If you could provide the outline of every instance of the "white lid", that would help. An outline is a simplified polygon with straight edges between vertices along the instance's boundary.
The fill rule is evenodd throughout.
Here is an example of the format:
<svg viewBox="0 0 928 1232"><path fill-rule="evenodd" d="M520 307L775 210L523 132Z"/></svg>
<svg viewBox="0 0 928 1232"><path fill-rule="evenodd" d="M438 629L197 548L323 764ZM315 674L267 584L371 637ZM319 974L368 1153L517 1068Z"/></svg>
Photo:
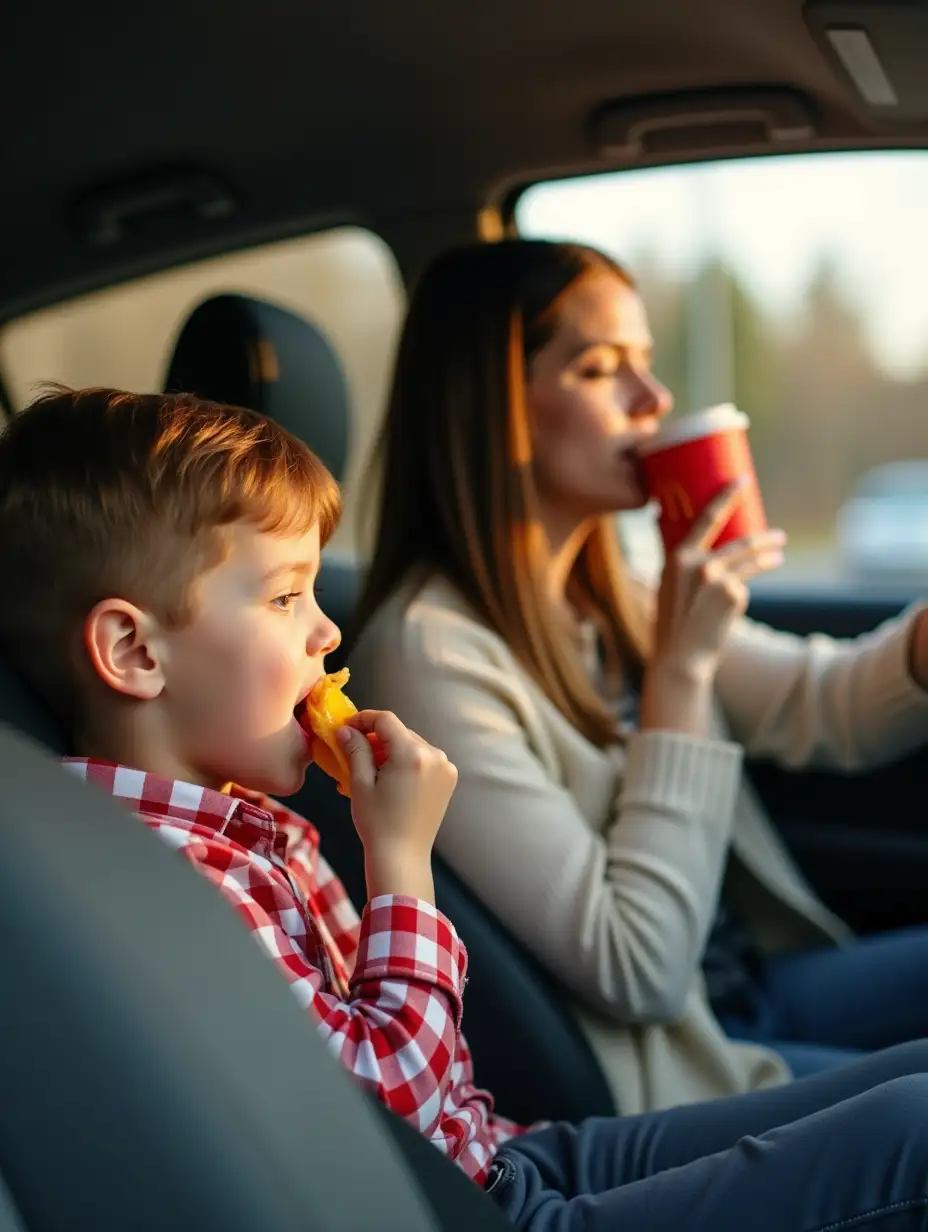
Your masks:
<svg viewBox="0 0 928 1232"><path fill-rule="evenodd" d="M638 453L644 455L658 452L669 447L721 432L747 429L750 422L747 415L740 411L731 403L724 403L666 421L657 434L638 447Z"/></svg>

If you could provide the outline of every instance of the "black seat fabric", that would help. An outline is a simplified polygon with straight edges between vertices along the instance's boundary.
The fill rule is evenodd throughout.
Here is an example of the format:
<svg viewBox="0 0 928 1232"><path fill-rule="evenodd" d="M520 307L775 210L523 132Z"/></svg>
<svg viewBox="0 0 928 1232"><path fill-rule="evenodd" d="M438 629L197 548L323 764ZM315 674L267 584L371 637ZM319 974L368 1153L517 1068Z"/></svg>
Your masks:
<svg viewBox="0 0 928 1232"><path fill-rule="evenodd" d="M509 1227L487 1196L409 1127L366 1098L331 1057L296 1001L219 895L183 861L95 788L78 782L36 748L0 729L0 828L5 846L0 868L0 973L5 999L0 1021L0 1170L8 1197L0 1212L16 1212L29 1232L81 1232L85 1229L220 1232L405 1232L494 1230Z"/></svg>
<svg viewBox="0 0 928 1232"><path fill-rule="evenodd" d="M567 1008L567 993L521 948L439 858L435 860L436 897L469 947L470 968L465 1021L479 1082L495 1090L500 1111L523 1122L553 1118L573 1121L614 1112L614 1103L595 1056ZM195 392L212 399L231 399L274 418L276 409L286 408L285 426L316 451L335 429L334 422L348 413L348 388L333 389L331 362L320 355L321 335L293 314L261 303L254 309L242 297L224 297L201 304L181 334L169 381L177 388L182 373L196 381ZM329 780L313 766L301 791L288 802L319 828L325 853L360 910L365 900L363 853L346 803ZM358 587L357 567L350 560L325 555L320 575L321 601L327 613L344 628L350 619ZM276 381L232 386L226 382L225 372L246 372L259 344L292 362L279 364ZM194 351L197 338L206 338L207 356L201 361ZM297 359L299 329L305 330L306 354ZM322 376L317 382L313 365L319 362ZM285 343L277 339L276 327L282 328Z"/></svg>
<svg viewBox="0 0 928 1232"><path fill-rule="evenodd" d="M13 669L0 652L0 722L35 741L50 751L61 756L70 752L66 734L52 716L49 710L27 682Z"/></svg>

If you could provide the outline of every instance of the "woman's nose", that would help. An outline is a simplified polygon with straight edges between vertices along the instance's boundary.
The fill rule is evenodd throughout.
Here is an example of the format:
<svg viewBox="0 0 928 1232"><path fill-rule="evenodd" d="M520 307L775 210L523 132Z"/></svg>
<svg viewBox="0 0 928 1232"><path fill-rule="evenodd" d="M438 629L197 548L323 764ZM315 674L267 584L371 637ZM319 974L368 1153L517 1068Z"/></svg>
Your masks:
<svg viewBox="0 0 928 1232"><path fill-rule="evenodd" d="M653 417L659 419L667 415L673 408L673 397L669 389L651 373L640 373L635 376L636 387L629 410L630 417Z"/></svg>

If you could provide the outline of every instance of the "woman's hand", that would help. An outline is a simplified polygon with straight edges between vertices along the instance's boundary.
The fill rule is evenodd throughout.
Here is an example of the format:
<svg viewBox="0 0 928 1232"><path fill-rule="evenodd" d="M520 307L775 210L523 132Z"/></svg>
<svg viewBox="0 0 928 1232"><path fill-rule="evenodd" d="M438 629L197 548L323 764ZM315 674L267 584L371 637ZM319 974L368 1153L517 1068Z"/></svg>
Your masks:
<svg viewBox="0 0 928 1232"><path fill-rule="evenodd" d="M652 662L672 666L685 673L714 674L727 633L734 620L745 613L749 600L748 581L781 565L786 537L781 530L771 530L729 543L716 551L708 548L732 515L744 489L739 481L727 488L707 506L684 541L666 563L659 588L656 631Z"/></svg>
<svg viewBox="0 0 928 1232"><path fill-rule="evenodd" d="M711 710L711 696L723 646L730 627L748 609L748 581L781 565L786 537L781 530L768 530L713 550L709 547L730 518L744 489L740 481L729 486L707 506L679 548L667 559L659 588L654 645L645 675L642 703L642 727L667 729L705 736Z"/></svg>

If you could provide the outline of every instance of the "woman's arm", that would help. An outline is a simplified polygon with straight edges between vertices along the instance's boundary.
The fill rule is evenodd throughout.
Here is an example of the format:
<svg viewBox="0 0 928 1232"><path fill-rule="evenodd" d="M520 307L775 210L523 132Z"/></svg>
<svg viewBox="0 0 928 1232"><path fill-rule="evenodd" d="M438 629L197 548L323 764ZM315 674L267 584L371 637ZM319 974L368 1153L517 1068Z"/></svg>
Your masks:
<svg viewBox="0 0 928 1232"><path fill-rule="evenodd" d="M736 739L744 745L748 756L770 757L789 767L816 766L860 770L888 763L928 741L928 694L916 683L912 673L912 653L920 610L908 613L855 640L841 641L822 636L802 638L776 631L744 619L731 630L717 677L717 692Z"/></svg>
<svg viewBox="0 0 928 1232"><path fill-rule="evenodd" d="M678 1017L698 965L717 902L741 768L741 749L731 744L666 733L639 733L628 744L624 790L604 836L592 830L569 791L560 783L550 715L518 666L464 636L423 636L413 620L403 631L401 652L393 645L363 655L363 699L389 705L452 759L459 771L458 785L437 840L437 849L469 886L518 938L586 1001L623 1022L667 1021ZM573 733L595 759L594 750Z"/></svg>

